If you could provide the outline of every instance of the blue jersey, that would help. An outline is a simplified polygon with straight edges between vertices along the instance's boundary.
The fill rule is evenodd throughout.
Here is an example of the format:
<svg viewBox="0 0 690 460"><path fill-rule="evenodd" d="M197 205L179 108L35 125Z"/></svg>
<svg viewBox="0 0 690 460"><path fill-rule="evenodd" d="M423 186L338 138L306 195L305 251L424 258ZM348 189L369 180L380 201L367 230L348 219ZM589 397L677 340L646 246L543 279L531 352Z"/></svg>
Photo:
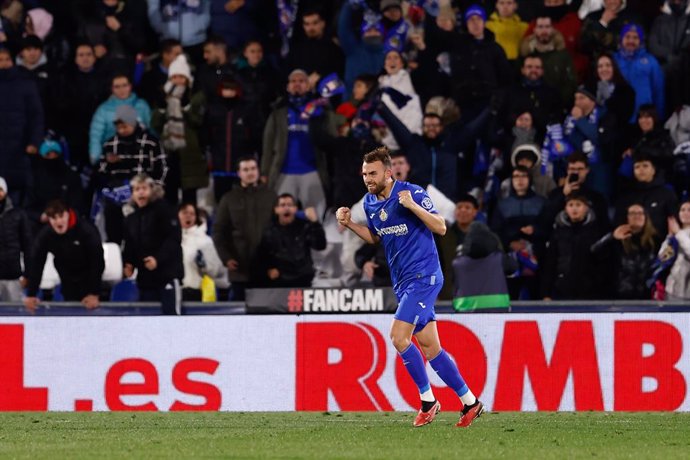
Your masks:
<svg viewBox="0 0 690 460"><path fill-rule="evenodd" d="M369 229L381 239L385 249L394 289L397 294L405 282L432 276L439 284L442 280L442 276L439 259L432 232L422 221L409 210L400 204L398 200L398 191L409 190L414 201L430 213L438 213L425 190L419 186L406 182L394 181L389 199L380 200L373 194L368 193L365 197L364 206Z"/></svg>

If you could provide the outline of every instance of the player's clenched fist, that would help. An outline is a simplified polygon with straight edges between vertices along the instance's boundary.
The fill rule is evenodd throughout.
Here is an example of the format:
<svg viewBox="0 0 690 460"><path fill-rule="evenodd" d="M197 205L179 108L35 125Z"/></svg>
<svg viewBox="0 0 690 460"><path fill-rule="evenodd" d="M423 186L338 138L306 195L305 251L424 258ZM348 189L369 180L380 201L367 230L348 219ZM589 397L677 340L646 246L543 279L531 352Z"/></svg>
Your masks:
<svg viewBox="0 0 690 460"><path fill-rule="evenodd" d="M405 190L398 192L398 199L400 204L406 208L410 209L416 204L413 199L410 191L408 190Z"/></svg>
<svg viewBox="0 0 690 460"><path fill-rule="evenodd" d="M351 219L351 212L349 208L345 207L340 207L336 212L336 218L339 224L345 226L346 226L350 223Z"/></svg>

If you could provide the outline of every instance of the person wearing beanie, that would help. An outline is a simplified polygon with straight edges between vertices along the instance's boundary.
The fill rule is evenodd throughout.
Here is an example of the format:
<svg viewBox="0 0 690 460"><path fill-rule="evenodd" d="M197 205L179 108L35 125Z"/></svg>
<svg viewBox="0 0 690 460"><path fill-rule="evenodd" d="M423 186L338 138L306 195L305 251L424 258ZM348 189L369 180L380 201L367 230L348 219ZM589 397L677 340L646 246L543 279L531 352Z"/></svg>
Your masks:
<svg viewBox="0 0 690 460"><path fill-rule="evenodd" d="M494 33L496 42L503 48L509 61L515 62L519 56L519 49L520 43L528 27L527 23L521 20L520 16L516 13L517 9L517 0L496 0L496 9L490 16L486 23L486 28Z"/></svg>
<svg viewBox="0 0 690 460"><path fill-rule="evenodd" d="M102 156L103 148L104 143L115 135L116 131L114 122L116 109L122 105L128 105L134 107L137 113L139 122L148 128L151 118L151 110L148 104L145 100L138 97L132 90L132 84L129 76L122 74L115 74L111 80L111 95L106 101L99 105L92 118L89 133L89 155L92 166L98 164Z"/></svg>
<svg viewBox="0 0 690 460"><path fill-rule="evenodd" d="M642 104L654 104L661 119L665 119L665 78L661 66L655 57L647 51L644 45L645 36L642 27L633 23L625 25L621 30L619 50L614 55L619 68L622 74L635 91L635 106L634 113L629 121L632 125L636 120L636 116Z"/></svg>
<svg viewBox="0 0 690 460"><path fill-rule="evenodd" d="M32 234L29 222L25 212L20 208L14 206L8 194L8 185L4 178L0 176L0 301L20 302L22 298L22 288L26 285L21 265L22 255L24 260L28 262L31 251Z"/></svg>
<svg viewBox="0 0 690 460"><path fill-rule="evenodd" d="M586 196L577 192L573 192L566 197L564 208L557 216L554 223L554 229L549 242L541 272L541 295L544 300L594 300L603 298L602 274L599 269L603 265L598 257L590 251L590 247L599 240L602 235L589 201Z"/></svg>
<svg viewBox="0 0 690 460"><path fill-rule="evenodd" d="M29 262L27 296L24 300L24 307L33 314L40 302L37 296L48 252L54 254L54 264L60 278L61 291L64 300L81 302L87 309L96 309L99 305L99 297L101 290L101 276L104 270L104 254L99 232L88 220L80 218L75 211L59 200L53 200L46 207L45 212L49 225L44 226L36 236Z"/></svg>
<svg viewBox="0 0 690 460"><path fill-rule="evenodd" d="M450 53L451 87L451 95L460 108L464 116L474 118L488 106L492 96L495 92L508 86L512 82L513 71L502 48L495 42L493 33L485 29L486 14L483 8L477 5L472 5L464 12L464 17L467 33L463 34L457 34L451 45Z"/></svg>
<svg viewBox="0 0 690 460"><path fill-rule="evenodd" d="M164 86L166 96L165 105L155 107L152 117L151 126L161 137L161 142L167 155L169 171L165 184L167 200L175 206L178 202L178 189L182 189L183 202L196 203L196 190L208 186L209 179L207 164L199 139L199 132L203 124L206 99L203 91L192 91L194 80L190 67L184 54L181 54L171 63L168 72L168 80Z"/></svg>

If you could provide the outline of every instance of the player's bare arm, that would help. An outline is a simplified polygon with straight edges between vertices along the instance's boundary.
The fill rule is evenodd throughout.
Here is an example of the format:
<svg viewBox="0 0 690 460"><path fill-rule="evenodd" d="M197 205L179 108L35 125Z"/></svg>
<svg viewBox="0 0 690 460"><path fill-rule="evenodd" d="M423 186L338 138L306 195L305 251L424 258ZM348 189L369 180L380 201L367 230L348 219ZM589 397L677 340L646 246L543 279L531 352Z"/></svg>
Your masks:
<svg viewBox="0 0 690 460"><path fill-rule="evenodd" d="M429 212L413 200L410 190L404 190L399 192L398 193L398 200L400 204L412 212L434 233L441 235L445 235L446 229L445 219L438 214L433 214Z"/></svg>
<svg viewBox="0 0 690 460"><path fill-rule="evenodd" d="M379 237L371 232L371 230L366 226L356 223L351 220L351 212L350 208L342 207L336 211L336 218L339 224L351 230L367 243L372 244L379 242Z"/></svg>

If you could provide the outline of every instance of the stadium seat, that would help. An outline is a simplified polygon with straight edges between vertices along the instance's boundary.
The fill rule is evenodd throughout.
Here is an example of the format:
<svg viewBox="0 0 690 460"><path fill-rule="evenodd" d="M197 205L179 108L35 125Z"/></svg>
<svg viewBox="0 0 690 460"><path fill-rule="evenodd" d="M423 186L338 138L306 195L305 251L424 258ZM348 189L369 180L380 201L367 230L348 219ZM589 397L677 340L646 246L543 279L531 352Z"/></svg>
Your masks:
<svg viewBox="0 0 690 460"><path fill-rule="evenodd" d="M108 243L103 243L103 247L105 264L105 268L102 277L102 281L114 284L119 282L122 280L123 272L123 267L121 251L119 245L115 243L110 242Z"/></svg>
<svg viewBox="0 0 690 460"><path fill-rule="evenodd" d="M114 302L133 302L138 301L139 295L138 289L134 280L126 279L116 284L113 287L111 291L110 300Z"/></svg>

